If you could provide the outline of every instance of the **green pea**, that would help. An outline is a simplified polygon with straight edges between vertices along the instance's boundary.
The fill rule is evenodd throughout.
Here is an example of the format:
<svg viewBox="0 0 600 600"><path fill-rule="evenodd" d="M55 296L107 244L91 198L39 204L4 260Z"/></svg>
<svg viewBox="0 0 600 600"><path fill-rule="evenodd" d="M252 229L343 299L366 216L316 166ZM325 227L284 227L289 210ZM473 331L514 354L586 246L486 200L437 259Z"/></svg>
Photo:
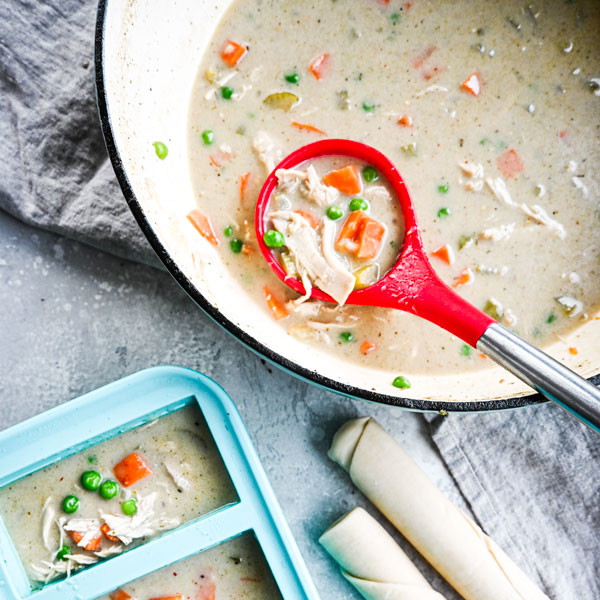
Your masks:
<svg viewBox="0 0 600 600"><path fill-rule="evenodd" d="M285 245L285 239L282 233L278 231L274 230L267 230L263 237L264 243L270 248L279 248Z"/></svg>
<svg viewBox="0 0 600 600"><path fill-rule="evenodd" d="M241 252L243 248L243 244L242 240L236 238L231 240L229 245L232 252L236 253L241 253Z"/></svg>
<svg viewBox="0 0 600 600"><path fill-rule="evenodd" d="M336 220L342 217L343 215L343 210L339 207L334 205L327 207L326 213L327 217L332 220Z"/></svg>
<svg viewBox="0 0 600 600"><path fill-rule="evenodd" d="M155 150L156 154L159 159L163 160L167 157L168 153L168 149L166 145L163 142L157 141L153 143Z"/></svg>
<svg viewBox="0 0 600 600"><path fill-rule="evenodd" d="M106 480L100 485L99 490L100 496L105 499L111 499L117 496L119 492L119 486L115 481L111 480Z"/></svg>
<svg viewBox="0 0 600 600"><path fill-rule="evenodd" d="M214 141L214 132L211 130L206 129L208 130L204 130L201 134L202 139L205 145L211 145Z"/></svg>
<svg viewBox="0 0 600 600"><path fill-rule="evenodd" d="M227 226L224 230L223 232L226 237L231 237L231 236L233 233L233 227L231 226Z"/></svg>
<svg viewBox="0 0 600 600"><path fill-rule="evenodd" d="M130 516L134 515L137 511L137 502L133 497L121 503L121 507L122 511L125 515Z"/></svg>
<svg viewBox="0 0 600 600"><path fill-rule="evenodd" d="M437 213L438 218L445 218L451 215L451 211L450 209L446 207L443 207L439 209Z"/></svg>
<svg viewBox="0 0 600 600"><path fill-rule="evenodd" d="M366 211L369 207L368 203L363 199L361 198L353 198L349 203L349 210L353 212L359 210L361 210Z"/></svg>
<svg viewBox="0 0 600 600"><path fill-rule="evenodd" d="M353 342L355 339L354 333L347 331L339 333L339 337L342 341L346 343Z"/></svg>
<svg viewBox="0 0 600 600"><path fill-rule="evenodd" d="M440 194L444 194L448 193L449 189L449 185L447 184L441 184L437 186L437 190Z"/></svg>
<svg viewBox="0 0 600 600"><path fill-rule="evenodd" d="M363 102L362 105L363 110L366 112L374 112L375 110L375 104L366 102Z"/></svg>
<svg viewBox="0 0 600 600"><path fill-rule="evenodd" d="M379 180L379 173L374 167L370 165L366 165L363 169L362 173L364 180L368 183Z"/></svg>
<svg viewBox="0 0 600 600"><path fill-rule="evenodd" d="M70 555L72 551L70 546L68 545L63 545L57 553L56 558L59 560L67 561L66 555Z"/></svg>
<svg viewBox="0 0 600 600"><path fill-rule="evenodd" d="M62 504L62 509L65 513L70 514L75 513L78 509L80 505L80 499L73 495L68 495L63 499Z"/></svg>
<svg viewBox="0 0 600 600"><path fill-rule="evenodd" d="M96 491L100 486L102 478L99 472L93 471L85 471L81 476L81 484L83 488L89 491Z"/></svg>
<svg viewBox="0 0 600 600"><path fill-rule="evenodd" d="M470 357L471 355L472 348L468 344L464 344L461 346L460 353L460 354L466 357Z"/></svg>
<svg viewBox="0 0 600 600"><path fill-rule="evenodd" d="M289 73L284 76L284 79L289 83L294 84L298 84L300 78L298 73Z"/></svg>
<svg viewBox="0 0 600 600"><path fill-rule="evenodd" d="M406 377L402 376L398 376L393 380L392 385L395 387L402 389L407 389L411 387L411 383L410 382Z"/></svg>
<svg viewBox="0 0 600 600"><path fill-rule="evenodd" d="M234 92L233 88L232 88L228 86L225 86L221 87L221 94L224 99L229 100L232 98Z"/></svg>

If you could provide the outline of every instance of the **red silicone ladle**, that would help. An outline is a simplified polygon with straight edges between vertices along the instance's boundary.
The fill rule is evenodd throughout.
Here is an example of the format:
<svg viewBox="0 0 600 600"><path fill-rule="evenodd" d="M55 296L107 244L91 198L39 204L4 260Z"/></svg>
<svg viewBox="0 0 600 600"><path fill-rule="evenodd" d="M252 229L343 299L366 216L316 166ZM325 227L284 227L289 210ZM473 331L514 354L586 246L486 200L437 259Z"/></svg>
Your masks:
<svg viewBox="0 0 600 600"><path fill-rule="evenodd" d="M470 345L477 348L548 398L556 402L600 433L600 392L595 386L502 326L489 316L467 302L437 276L424 251L413 204L405 183L393 163L379 151L359 142L342 139L327 139L301 147L284 158L267 178L258 197L255 213L255 226L259 247L267 263L280 280L300 294L305 293L301 281L286 274L270 248L262 240L268 224L265 215L272 194L278 184L276 170L293 168L303 163L324 156L345 156L357 159L375 167L395 192L404 218L405 233L402 248L394 267L373 285L351 293L345 304L372 306L399 309L426 319L452 333ZM332 298L317 288L313 288L311 295L314 299L335 303Z"/></svg>

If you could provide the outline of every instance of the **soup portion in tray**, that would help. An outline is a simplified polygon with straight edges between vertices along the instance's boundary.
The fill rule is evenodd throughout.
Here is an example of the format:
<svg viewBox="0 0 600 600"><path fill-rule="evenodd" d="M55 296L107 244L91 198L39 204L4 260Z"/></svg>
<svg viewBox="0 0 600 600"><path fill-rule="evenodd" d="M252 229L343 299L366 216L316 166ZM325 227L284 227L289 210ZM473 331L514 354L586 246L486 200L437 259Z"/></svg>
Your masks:
<svg viewBox="0 0 600 600"><path fill-rule="evenodd" d="M599 45L600 5L594 0L553 0L535 5L518 0L476 2L325 0L311 2L235 0L216 31L203 58L192 95L189 131L190 165L198 206L189 216L199 230L198 245L215 244L223 262L255 302L264 306L265 318L276 318L289 334L343 357L348 361L381 369L436 373L481 368L487 361L449 334L407 313L367 307L339 306L299 298L270 272L257 248L254 233L253 210L260 185L281 158L302 145L325 137L354 139L378 148L397 165L412 195L427 251L438 274L465 298L534 344L545 346L594 316L600 302L600 238L597 171L600 161L598 134L600 111ZM327 224L327 206L304 195L303 211ZM332 255L354 273L353 256L338 246ZM388 242L395 241L390 213L377 217L387 229ZM392 248L390 244L379 255L385 263ZM365 189L380 183L361 177ZM368 167L367 178L378 176Z"/></svg>
<svg viewBox="0 0 600 600"><path fill-rule="evenodd" d="M120 553L203 514L237 500L237 496L222 460L202 415L196 405L190 405L145 425L121 434L62 460L28 476L0 490L0 514L29 576L33 583L44 583Z"/></svg>
<svg viewBox="0 0 600 600"><path fill-rule="evenodd" d="M281 596L259 544L250 532L215 547L159 570L121 587L98 600L159 600L182 600L190 598L200 600L214 600L218 598L227 598L239 600L280 600Z"/></svg>

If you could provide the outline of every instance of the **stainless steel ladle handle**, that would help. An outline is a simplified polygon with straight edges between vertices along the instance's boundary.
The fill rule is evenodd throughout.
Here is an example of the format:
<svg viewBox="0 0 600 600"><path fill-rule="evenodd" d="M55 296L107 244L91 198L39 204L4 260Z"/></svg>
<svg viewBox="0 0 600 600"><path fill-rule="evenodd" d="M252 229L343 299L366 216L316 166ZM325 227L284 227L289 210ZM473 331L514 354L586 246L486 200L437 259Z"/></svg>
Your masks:
<svg viewBox="0 0 600 600"><path fill-rule="evenodd" d="M560 405L564 409L595 430L600 433L600 389L535 347L495 322L488 327L477 343L477 349L485 354L544 396Z"/></svg>

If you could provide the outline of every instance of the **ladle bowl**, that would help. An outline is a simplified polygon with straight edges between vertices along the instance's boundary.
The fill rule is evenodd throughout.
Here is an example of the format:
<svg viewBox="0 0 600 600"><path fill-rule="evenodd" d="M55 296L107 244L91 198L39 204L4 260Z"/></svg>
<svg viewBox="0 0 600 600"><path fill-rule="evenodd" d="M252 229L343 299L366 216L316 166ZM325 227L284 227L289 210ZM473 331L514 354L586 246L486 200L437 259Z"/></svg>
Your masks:
<svg viewBox="0 0 600 600"><path fill-rule="evenodd" d="M266 214L271 196L278 186L277 169L290 169L322 156L345 156L365 162L376 168L390 185L396 195L404 220L404 239L396 264L375 283L363 289L354 291L349 295L346 304L394 308L415 314L445 329L485 354L536 390L574 415L600 433L600 390L592 384L543 352L514 334L465 300L439 278L430 263L423 247L413 203L406 185L394 164L378 150L359 142L342 139L326 139L301 147L284 158L268 176L258 196L255 213L255 227L260 250L270 267L280 280L300 294L305 292L303 284L285 272L271 249L265 244L264 239L268 218ZM335 302L332 298L314 286L310 297L320 301Z"/></svg>

